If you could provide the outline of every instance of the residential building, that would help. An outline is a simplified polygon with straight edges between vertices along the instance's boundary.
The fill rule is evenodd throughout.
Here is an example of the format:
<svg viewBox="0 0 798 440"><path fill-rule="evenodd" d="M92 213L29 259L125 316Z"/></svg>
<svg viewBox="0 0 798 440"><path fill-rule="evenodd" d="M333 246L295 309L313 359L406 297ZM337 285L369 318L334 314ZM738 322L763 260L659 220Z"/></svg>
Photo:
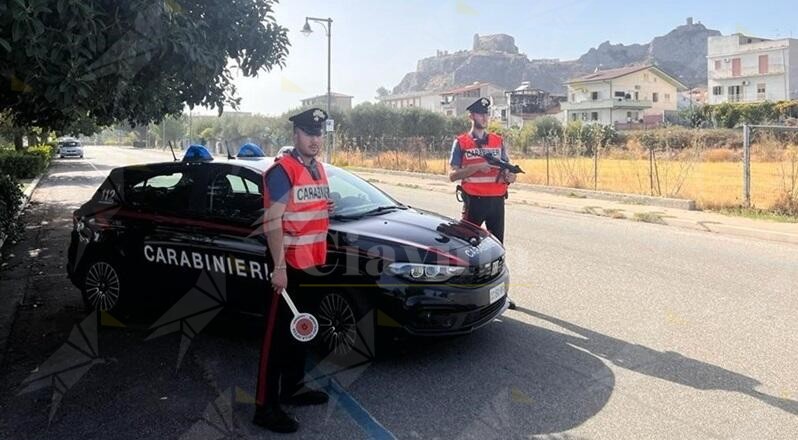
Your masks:
<svg viewBox="0 0 798 440"><path fill-rule="evenodd" d="M506 98L504 94L504 89L492 83L480 82L476 82L470 85L463 86L448 90L440 93L441 112L448 116L460 116L466 114L466 108L480 97L487 97L491 99L494 109L501 106L506 105Z"/></svg>
<svg viewBox="0 0 798 440"><path fill-rule="evenodd" d="M378 101L391 107L399 109L415 107L435 112L441 112L441 100L440 93L436 91L420 91L418 92L412 92L382 96L377 98Z"/></svg>
<svg viewBox="0 0 798 440"><path fill-rule="evenodd" d="M331 92L331 106L333 109L346 110L351 110L353 96L343 94L334 92ZM327 94L320 95L303 99L301 101L303 107L317 107L326 109L327 103Z"/></svg>
<svg viewBox="0 0 798 440"><path fill-rule="evenodd" d="M524 122L541 116L550 115L556 115L560 113L560 104L566 100L565 96L552 95L548 92L538 88L534 88L529 81L523 81L520 86L513 90L509 91L505 91L506 105L495 105L494 118L510 126L522 126Z"/></svg>
<svg viewBox="0 0 798 440"><path fill-rule="evenodd" d="M740 34L735 34L728 36L708 37L708 52L707 56L709 104L771 101L798 99L798 40L790 38L772 40Z"/></svg>
<svg viewBox="0 0 798 440"><path fill-rule="evenodd" d="M707 91L706 87L695 87L679 93L678 109L688 109L702 106L707 104Z"/></svg>
<svg viewBox="0 0 798 440"><path fill-rule="evenodd" d="M568 97L567 102L561 104L562 116L565 121L578 121L608 125L614 124L619 128L637 128L636 123L648 126L656 125L665 121L666 117L678 111L679 92L688 89L685 85L655 65L637 65L615 69L599 71L580 77L572 79L566 82Z"/></svg>

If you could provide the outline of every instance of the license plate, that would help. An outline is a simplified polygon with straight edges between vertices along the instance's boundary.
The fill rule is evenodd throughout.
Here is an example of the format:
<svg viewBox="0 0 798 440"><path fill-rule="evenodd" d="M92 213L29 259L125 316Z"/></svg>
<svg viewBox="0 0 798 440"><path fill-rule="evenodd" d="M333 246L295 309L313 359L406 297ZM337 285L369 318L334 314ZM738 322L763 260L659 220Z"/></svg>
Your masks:
<svg viewBox="0 0 798 440"><path fill-rule="evenodd" d="M490 289L490 304L494 303L500 299L505 296L505 284L501 284L496 286Z"/></svg>

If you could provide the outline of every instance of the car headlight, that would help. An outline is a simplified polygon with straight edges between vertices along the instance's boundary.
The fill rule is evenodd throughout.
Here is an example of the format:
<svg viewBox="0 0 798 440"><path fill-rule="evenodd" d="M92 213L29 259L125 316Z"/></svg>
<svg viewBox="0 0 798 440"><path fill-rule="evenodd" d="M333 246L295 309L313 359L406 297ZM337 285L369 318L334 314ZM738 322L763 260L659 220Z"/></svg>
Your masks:
<svg viewBox="0 0 798 440"><path fill-rule="evenodd" d="M387 270L392 274L401 276L414 281L425 282L443 282L455 276L461 275L465 271L465 267L442 265L436 265L412 263L393 263L387 266Z"/></svg>

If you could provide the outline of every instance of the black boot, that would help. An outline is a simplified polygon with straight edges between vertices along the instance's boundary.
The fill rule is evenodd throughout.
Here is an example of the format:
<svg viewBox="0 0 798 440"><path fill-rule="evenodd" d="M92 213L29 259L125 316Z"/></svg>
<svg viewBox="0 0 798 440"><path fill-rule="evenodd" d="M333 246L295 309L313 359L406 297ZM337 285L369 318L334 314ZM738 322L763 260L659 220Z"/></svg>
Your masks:
<svg viewBox="0 0 798 440"><path fill-rule="evenodd" d="M281 399L281 403L297 406L319 405L327 403L330 397L324 391L316 390L304 387L290 395L284 395Z"/></svg>
<svg viewBox="0 0 798 440"><path fill-rule="evenodd" d="M252 422L273 432L282 433L292 433L297 431L299 427L298 421L292 416L284 411L278 406L269 408L256 406L256 411Z"/></svg>

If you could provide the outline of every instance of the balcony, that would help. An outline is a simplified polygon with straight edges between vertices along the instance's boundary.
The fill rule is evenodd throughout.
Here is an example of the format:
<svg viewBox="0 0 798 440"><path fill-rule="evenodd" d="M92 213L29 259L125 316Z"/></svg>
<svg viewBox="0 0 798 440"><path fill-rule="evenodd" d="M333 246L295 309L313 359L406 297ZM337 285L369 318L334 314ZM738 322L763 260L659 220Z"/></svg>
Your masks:
<svg viewBox="0 0 798 440"><path fill-rule="evenodd" d="M560 105L563 110L578 111L582 110L605 109L619 109L642 110L647 109L652 107L652 101L648 100L633 100L619 99L588 100L577 102L565 102Z"/></svg>
<svg viewBox="0 0 798 440"><path fill-rule="evenodd" d="M784 65L781 64L777 65L769 65L767 73L760 73L758 67L748 68L741 69L739 75L734 75L731 69L731 67L719 70L710 70L709 75L710 79L719 80L741 78L764 76L773 75L784 74L785 70Z"/></svg>

